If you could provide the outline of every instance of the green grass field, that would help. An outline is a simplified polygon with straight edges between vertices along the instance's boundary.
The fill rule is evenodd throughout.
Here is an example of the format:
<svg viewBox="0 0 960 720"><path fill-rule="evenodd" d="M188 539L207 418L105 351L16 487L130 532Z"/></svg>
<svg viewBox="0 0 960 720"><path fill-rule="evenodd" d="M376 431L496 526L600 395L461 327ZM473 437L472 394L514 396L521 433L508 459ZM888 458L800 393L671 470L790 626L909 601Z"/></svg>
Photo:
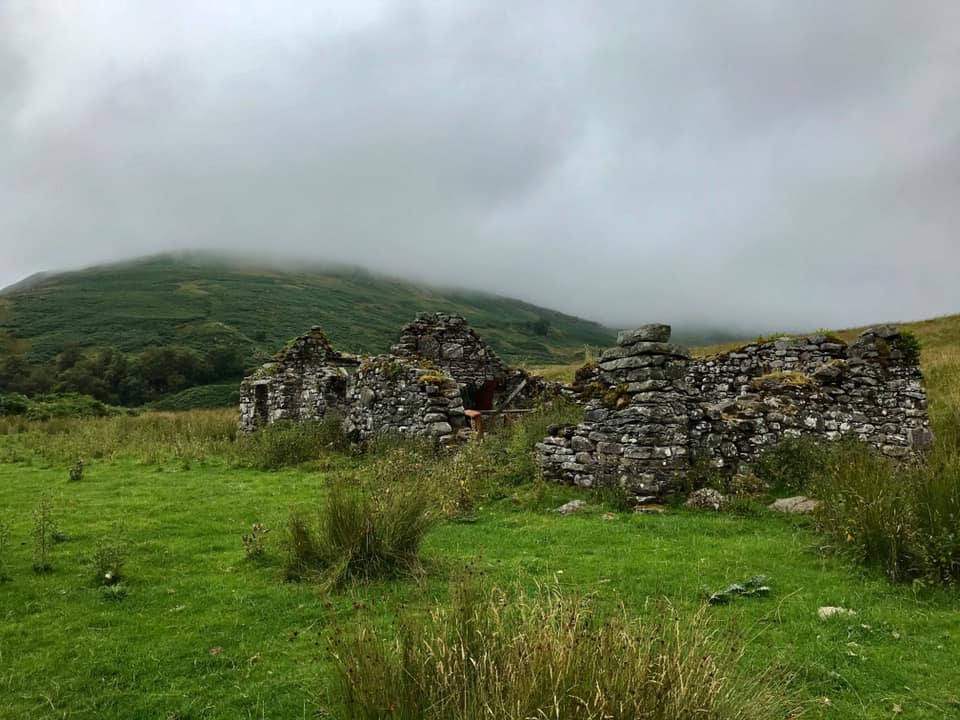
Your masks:
<svg viewBox="0 0 960 720"><path fill-rule="evenodd" d="M234 469L218 462L190 467L151 467L129 461L90 465L82 482L66 483L67 468L36 463L1 467L2 503L16 539L7 569L13 580L0 586L4 619L0 632L0 716L7 718L317 718L330 665L325 646L332 632L359 622L379 624L403 606L426 607L445 596L449 585L471 562L505 585L557 579L563 587L623 603L640 615L660 596L685 607L699 604L703 587L718 588L760 573L770 575L774 595L713 609L723 621L743 626L751 639L747 657L758 669L780 662L791 672L811 717L890 718L896 703L908 717L960 717L958 596L955 591L892 587L881 577L819 552L816 537L804 523L773 516L750 518L674 511L662 516L624 515L605 521L600 509L564 519L548 511L573 494L559 487L534 506L516 507L509 497L482 508L476 523L444 523L428 536L425 551L426 579L382 582L337 593L323 593L310 584L282 583L278 549L272 541L263 561L246 561L239 538L255 520L279 529L290 504L316 504L333 474L358 470L356 461L346 459L324 471L298 470L267 472ZM124 523L132 550L127 570L129 595L121 601L104 600L91 581L87 562L98 538L109 535L115 522ZM51 574L38 576L30 570L30 510L42 492L52 496L58 527L70 538L54 547ZM822 604L856 608L858 617L820 621L815 613Z"/></svg>
<svg viewBox="0 0 960 720"><path fill-rule="evenodd" d="M284 583L282 531L290 506L318 507L330 483L369 476L376 460L329 452L302 466L271 471L243 468L245 447L231 440L234 418L231 411L198 412L29 423L15 418L0 424L0 519L11 531L0 571L12 579L0 584L0 718L327 718L334 667L327 642L364 625L385 628L407 613L421 614L445 600L468 566L506 589L555 582L570 593L594 594L600 610L622 603L633 616L649 619L662 599L691 612L702 603L704 587L714 591L757 574L769 576L773 594L707 609L721 628L736 628L749 639L743 660L757 673L772 666L785 673L808 718L960 718L960 595L957 588L889 583L879 570L864 569L831 552L809 519L786 518L765 512L706 514L671 507L664 515L626 515L590 493L562 487L506 486L483 495L468 522L446 519L427 535L422 552L425 574L324 592L316 583ZM955 448L960 379L960 345L955 317L917 326L940 445ZM89 562L99 541L115 536L115 524L122 523L130 550L123 599L110 599L96 586ZM56 525L68 538L52 547L50 574L32 572L31 515L44 493L51 498ZM265 557L248 561L240 538L255 521L270 526ZM590 500L589 511L561 518L551 510L574 496ZM817 609L826 605L852 608L858 615L818 620ZM87 460L82 481L68 482L69 467L79 455Z"/></svg>

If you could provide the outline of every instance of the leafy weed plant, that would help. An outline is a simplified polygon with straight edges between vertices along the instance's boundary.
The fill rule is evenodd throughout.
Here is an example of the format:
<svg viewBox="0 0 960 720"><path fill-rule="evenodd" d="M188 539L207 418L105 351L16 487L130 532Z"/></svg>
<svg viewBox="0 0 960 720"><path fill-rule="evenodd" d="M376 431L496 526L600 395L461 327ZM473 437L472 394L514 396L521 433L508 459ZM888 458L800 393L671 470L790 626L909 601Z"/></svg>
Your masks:
<svg viewBox="0 0 960 720"><path fill-rule="evenodd" d="M33 550L33 570L38 573L46 573L52 571L52 566L50 560L52 546L55 542L55 537L59 532L56 527L53 517L53 507L52 502L48 496L42 495L34 511L32 532Z"/></svg>

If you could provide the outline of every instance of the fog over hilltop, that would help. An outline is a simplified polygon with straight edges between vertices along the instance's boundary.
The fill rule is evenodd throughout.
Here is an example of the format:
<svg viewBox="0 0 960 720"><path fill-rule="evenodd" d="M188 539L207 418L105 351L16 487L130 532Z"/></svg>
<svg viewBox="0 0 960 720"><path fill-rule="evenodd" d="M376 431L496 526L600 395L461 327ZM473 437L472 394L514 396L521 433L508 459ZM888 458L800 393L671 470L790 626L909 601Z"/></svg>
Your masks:
<svg viewBox="0 0 960 720"><path fill-rule="evenodd" d="M960 73L960 4L952 0L850 0L844 3L692 2L493 2L357 0L339 3L265 2L61 3L0 0L0 286L30 275L169 251L199 250L235 253L287 264L318 261L353 264L396 276L505 294L620 327L650 321L768 330L837 327L960 312Z"/></svg>

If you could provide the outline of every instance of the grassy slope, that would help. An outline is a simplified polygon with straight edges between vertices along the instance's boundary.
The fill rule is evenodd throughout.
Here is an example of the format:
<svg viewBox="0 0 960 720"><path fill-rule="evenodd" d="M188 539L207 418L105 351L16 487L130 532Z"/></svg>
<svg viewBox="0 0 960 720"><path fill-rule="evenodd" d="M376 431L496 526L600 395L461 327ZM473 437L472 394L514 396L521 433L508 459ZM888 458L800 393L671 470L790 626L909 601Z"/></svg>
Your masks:
<svg viewBox="0 0 960 720"><path fill-rule="evenodd" d="M203 349L218 341L268 355L312 325L320 325L340 349L357 352L383 352L395 341L400 327L422 310L460 311L499 352L512 361L554 362L574 359L586 345L608 345L614 332L597 324L511 299L477 293L438 290L353 270L282 271L248 268L200 258L155 258L46 277L14 289L0 297L0 352L28 348L33 357L48 358L69 342L135 351L149 345L177 343ZM547 336L537 336L525 325L542 317L551 322Z"/></svg>

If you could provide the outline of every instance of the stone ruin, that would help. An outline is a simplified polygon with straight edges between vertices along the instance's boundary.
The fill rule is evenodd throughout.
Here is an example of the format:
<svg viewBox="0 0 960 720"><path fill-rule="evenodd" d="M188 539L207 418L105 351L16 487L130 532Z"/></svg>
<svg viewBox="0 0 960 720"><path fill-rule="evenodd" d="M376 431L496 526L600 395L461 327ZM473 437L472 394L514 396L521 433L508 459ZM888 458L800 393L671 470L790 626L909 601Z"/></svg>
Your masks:
<svg viewBox="0 0 960 720"><path fill-rule="evenodd" d="M657 496L679 489L687 470L697 462L733 471L756 460L761 453L785 438L807 436L828 441L854 436L894 458L909 457L928 448L933 442L916 345L889 324L865 331L853 345L824 334L759 342L714 357L692 360L687 349L669 343L670 326L651 325L619 334L617 346L602 353L598 365L578 372L575 388L587 402L582 424L551 428L551 434L536 446L537 461L547 479L585 486L622 486L638 496Z"/></svg>
<svg viewBox="0 0 960 720"><path fill-rule="evenodd" d="M468 406L473 409L492 410L495 392L504 387L512 373L506 365L466 322L460 315L451 315L420 313L415 320L402 328L399 341L390 349L396 358L414 361L425 360L457 379Z"/></svg>
<svg viewBox="0 0 960 720"><path fill-rule="evenodd" d="M419 313L414 321L404 327L390 355L360 357L336 351L318 326L292 341L274 359L243 380L240 391L240 429L248 433L279 420L312 421L334 416L342 420L345 433L363 443L379 436L392 434L430 438L445 444L465 439L470 433L466 410L493 410L495 405L527 400L546 389L543 381L508 367L459 315L440 313Z"/></svg>

